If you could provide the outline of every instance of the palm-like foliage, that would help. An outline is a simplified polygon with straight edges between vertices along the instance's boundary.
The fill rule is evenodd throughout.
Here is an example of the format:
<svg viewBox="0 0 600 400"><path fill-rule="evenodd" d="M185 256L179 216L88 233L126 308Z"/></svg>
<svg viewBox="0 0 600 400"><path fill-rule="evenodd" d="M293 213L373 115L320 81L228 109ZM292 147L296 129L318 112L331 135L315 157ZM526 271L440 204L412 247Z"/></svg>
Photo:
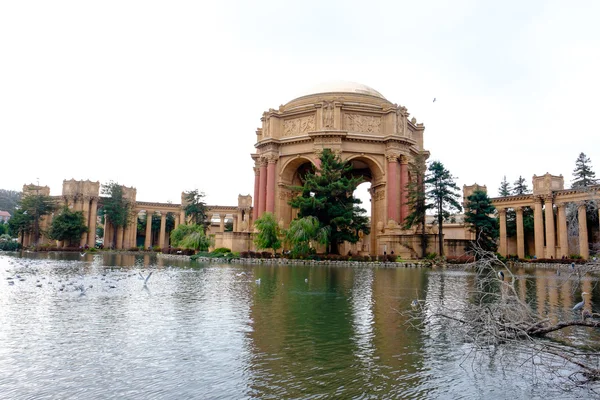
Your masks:
<svg viewBox="0 0 600 400"><path fill-rule="evenodd" d="M310 216L291 221L289 229L285 233L286 242L291 245L291 252L293 257L310 254L314 251L313 243L327 245L329 236L329 227L322 227L316 217Z"/></svg>
<svg viewBox="0 0 600 400"><path fill-rule="evenodd" d="M255 221L254 225L258 232L255 235L254 242L259 249L272 249L275 253L281 246L281 241L279 237L280 234L278 225L274 215L267 212Z"/></svg>

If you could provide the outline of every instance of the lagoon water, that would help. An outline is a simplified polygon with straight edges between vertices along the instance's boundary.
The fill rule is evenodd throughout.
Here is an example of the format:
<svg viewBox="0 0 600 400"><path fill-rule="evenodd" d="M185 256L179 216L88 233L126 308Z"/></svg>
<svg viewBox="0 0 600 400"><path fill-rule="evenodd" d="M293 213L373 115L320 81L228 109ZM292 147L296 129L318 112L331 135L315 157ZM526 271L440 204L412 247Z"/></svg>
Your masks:
<svg viewBox="0 0 600 400"><path fill-rule="evenodd" d="M460 307L477 278L468 272L411 268L331 267L206 264L140 255L43 253L0 253L0 399L370 399L416 398L433 399L579 398L594 396L598 386L567 386L564 380L532 364L531 354L515 354L515 349L499 347L488 352L471 353L472 344L443 329L417 330L409 325L405 312L414 298L422 299L426 313L442 302ZM587 278L579 289L575 283L556 286L554 270L519 271L521 293L540 313L556 319L569 317L580 290L593 291L592 300L600 298L595 278ZM594 344L600 337L595 330L578 328L561 333L564 340ZM153 271L146 286L141 276Z"/></svg>

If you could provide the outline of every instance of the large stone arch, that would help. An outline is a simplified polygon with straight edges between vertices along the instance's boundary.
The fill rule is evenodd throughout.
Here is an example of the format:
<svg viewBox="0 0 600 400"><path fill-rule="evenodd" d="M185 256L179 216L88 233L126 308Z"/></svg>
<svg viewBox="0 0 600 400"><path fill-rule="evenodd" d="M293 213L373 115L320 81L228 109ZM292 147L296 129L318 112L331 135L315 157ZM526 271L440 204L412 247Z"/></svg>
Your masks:
<svg viewBox="0 0 600 400"><path fill-rule="evenodd" d="M319 164L318 156L323 149L331 149L343 159L357 165L356 173L371 182L371 204L372 228L370 253L383 253L383 249L401 254L401 236L411 236L412 232L402 231L399 227L408 213L406 185L408 178L408 162L417 154L429 154L423 148L424 125L417 123L415 118L410 118L406 108L392 103L376 91L364 85L348 83L327 86L299 97L275 109L270 109L262 115L262 126L257 131L256 153L252 154L255 164L255 187L254 206L256 218L266 212L273 212L282 227L287 227L296 214L288 204L292 194L288 186L301 184L302 170ZM405 254L410 256L411 251L407 250Z"/></svg>

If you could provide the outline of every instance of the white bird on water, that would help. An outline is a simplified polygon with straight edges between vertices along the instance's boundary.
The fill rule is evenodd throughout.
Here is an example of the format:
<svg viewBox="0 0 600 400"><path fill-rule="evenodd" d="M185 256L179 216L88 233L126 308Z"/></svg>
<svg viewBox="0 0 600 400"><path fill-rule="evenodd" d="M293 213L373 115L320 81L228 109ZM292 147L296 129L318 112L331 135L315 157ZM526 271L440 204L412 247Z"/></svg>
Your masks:
<svg viewBox="0 0 600 400"><path fill-rule="evenodd" d="M148 281L151 276L153 272L152 270L147 276L148 277L144 277L139 271L139 275L142 280L144 280L144 286L146 286Z"/></svg>
<svg viewBox="0 0 600 400"><path fill-rule="evenodd" d="M258 278L255 282L256 284L260 284L261 282L261 278Z"/></svg>

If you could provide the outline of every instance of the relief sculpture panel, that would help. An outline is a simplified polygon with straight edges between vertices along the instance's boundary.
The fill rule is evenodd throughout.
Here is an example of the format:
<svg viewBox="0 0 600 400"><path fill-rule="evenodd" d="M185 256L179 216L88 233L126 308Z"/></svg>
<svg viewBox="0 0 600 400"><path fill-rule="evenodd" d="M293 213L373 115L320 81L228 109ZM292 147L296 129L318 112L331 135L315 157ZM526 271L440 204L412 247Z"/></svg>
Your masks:
<svg viewBox="0 0 600 400"><path fill-rule="evenodd" d="M294 136L312 131L315 131L315 116L313 115L303 117L285 120L283 124L283 137Z"/></svg>
<svg viewBox="0 0 600 400"><path fill-rule="evenodd" d="M377 116L369 116L357 114L347 113L344 116L344 129L350 131L354 132L375 133L381 133L381 118Z"/></svg>

